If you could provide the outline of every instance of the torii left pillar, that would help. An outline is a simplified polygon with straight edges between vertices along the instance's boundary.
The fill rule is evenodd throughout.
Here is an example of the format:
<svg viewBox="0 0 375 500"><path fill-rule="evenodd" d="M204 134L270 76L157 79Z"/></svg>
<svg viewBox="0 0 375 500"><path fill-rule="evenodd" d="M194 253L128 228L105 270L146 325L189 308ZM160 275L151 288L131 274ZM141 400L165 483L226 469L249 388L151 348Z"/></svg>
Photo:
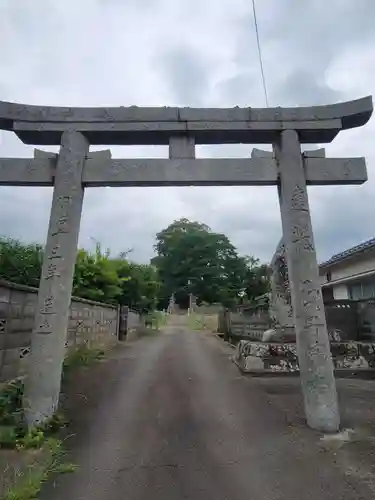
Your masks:
<svg viewBox="0 0 375 500"><path fill-rule="evenodd" d="M32 426L51 417L56 410L59 400L62 370L67 334L71 296L80 224L84 194L84 188L82 184L82 172L89 149L89 143L82 133L73 130L64 132L61 139L61 145L56 165L52 205L46 245L39 288L37 307L31 345L29 372L25 388L25 409L28 426Z"/></svg>

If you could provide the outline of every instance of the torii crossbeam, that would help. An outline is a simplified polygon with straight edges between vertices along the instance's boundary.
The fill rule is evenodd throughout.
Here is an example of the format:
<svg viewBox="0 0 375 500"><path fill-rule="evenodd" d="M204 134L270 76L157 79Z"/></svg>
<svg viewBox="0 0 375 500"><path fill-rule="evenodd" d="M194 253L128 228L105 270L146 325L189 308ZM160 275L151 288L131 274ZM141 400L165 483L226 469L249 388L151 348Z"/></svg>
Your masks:
<svg viewBox="0 0 375 500"><path fill-rule="evenodd" d="M106 156L99 152L90 153L84 163L82 174L82 183L84 187L101 187L105 186L118 187L195 186L270 186L278 184L278 171L276 159L268 156L243 159L220 158L216 159L111 159L110 150ZM303 164L307 185L354 184L363 184L367 179L365 158L322 158L303 155ZM0 158L0 185L25 186L53 186L57 163L57 155L40 155L36 153L36 159L18 158Z"/></svg>
<svg viewBox="0 0 375 500"><path fill-rule="evenodd" d="M282 130L291 129L298 131L300 143L327 143L332 141L339 131L365 125L372 114L372 97L366 97L361 99L337 104L322 106L286 108L279 107L275 108L188 108L166 107L113 107L93 108L36 106L4 102L0 102L0 129L14 131L22 141L28 144L51 145L60 144L62 133L71 130L75 130L85 134L90 144L95 145L168 145L170 137L183 136L193 136L196 144L212 144L243 143L258 144L273 143Z"/></svg>

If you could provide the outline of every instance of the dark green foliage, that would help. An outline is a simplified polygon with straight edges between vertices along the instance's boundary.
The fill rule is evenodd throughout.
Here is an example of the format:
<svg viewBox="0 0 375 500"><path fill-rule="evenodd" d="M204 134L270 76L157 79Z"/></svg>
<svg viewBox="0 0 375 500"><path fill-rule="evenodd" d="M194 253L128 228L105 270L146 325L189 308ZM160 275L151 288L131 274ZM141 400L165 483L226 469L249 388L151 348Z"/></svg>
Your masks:
<svg viewBox="0 0 375 500"><path fill-rule="evenodd" d="M121 282L121 294L118 301L121 305L126 305L142 313L147 313L156 309L160 285L158 274L156 269L153 265L145 264L139 264L128 261L124 259L118 259L114 261L115 263L117 272Z"/></svg>
<svg viewBox="0 0 375 500"><path fill-rule="evenodd" d="M15 239L0 237L0 278L20 284L38 287L40 278L43 256L43 246L36 244L25 244Z"/></svg>
<svg viewBox="0 0 375 500"><path fill-rule="evenodd" d="M16 381L9 384L0 391L0 427L9 427L14 428L16 435L22 433L25 428L25 423L22 398L23 398L23 383L20 381Z"/></svg>
<svg viewBox="0 0 375 500"><path fill-rule="evenodd" d="M98 242L94 252L90 253L82 249L78 251L77 256L73 284L73 295L84 298L100 302L113 303L117 303L122 291L122 281L117 272L116 263L110 258L108 250L103 253Z"/></svg>
<svg viewBox="0 0 375 500"><path fill-rule="evenodd" d="M188 294L192 293L197 299L198 303L205 302L209 304L217 302L229 307L240 301L242 296L248 300L267 291L268 279L263 277L265 270L255 259L240 256L234 246L224 234L213 232L207 225L182 219L174 222L156 236L157 241L155 248L157 255L152 262L157 266L161 282L161 302L165 308L170 296L174 292L178 303L187 303Z"/></svg>
<svg viewBox="0 0 375 500"><path fill-rule="evenodd" d="M224 234L214 232L204 224L182 219L175 222L157 234L155 249L158 255L148 264L138 264L127 259L128 252L123 252L117 257L111 257L109 250L103 251L98 242L93 252L80 249L77 254L73 285L73 295L92 300L105 303L126 305L144 314L154 311L157 307L166 309L171 294L175 293L177 302L188 307L189 292L196 296L198 303L221 303L227 307L231 307L239 302L251 303L259 296L269 292L269 269L255 258L240 256L234 246ZM22 284L37 287L39 282L43 255L43 247L35 244L24 244L14 239L0 238L0 278Z"/></svg>
<svg viewBox="0 0 375 500"><path fill-rule="evenodd" d="M73 283L73 295L95 301L113 304L127 305L141 312L154 311L157 301L157 295L160 288L156 268L148 264L138 264L131 262L126 259L127 252L123 252L118 258L111 257L109 250L103 252L99 243L97 243L94 252L89 252L82 249L78 250ZM25 244L15 239L0 238L0 278L20 284L36 287L39 285L43 256L43 247L36 244Z"/></svg>
<svg viewBox="0 0 375 500"><path fill-rule="evenodd" d="M249 256L245 257L247 268L245 284L246 282L245 293L245 301L255 305L259 300L268 303L268 294L270 291L270 276L271 268L266 264L260 264L259 260Z"/></svg>
<svg viewBox="0 0 375 500"><path fill-rule="evenodd" d="M22 381L16 381L9 384L0 391L0 448L40 448L45 442L47 438L52 436L68 423L60 413L55 413L52 417L42 424L30 429L27 428L23 406L23 399L24 385Z"/></svg>

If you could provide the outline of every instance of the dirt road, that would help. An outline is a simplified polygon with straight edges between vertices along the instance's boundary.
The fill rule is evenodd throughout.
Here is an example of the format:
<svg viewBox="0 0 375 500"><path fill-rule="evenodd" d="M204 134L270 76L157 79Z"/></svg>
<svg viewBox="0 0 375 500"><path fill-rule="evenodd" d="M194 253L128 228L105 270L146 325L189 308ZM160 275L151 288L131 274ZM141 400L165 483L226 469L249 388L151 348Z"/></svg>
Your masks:
<svg viewBox="0 0 375 500"><path fill-rule="evenodd" d="M81 389L77 380L76 394L68 396L68 405L74 414L73 430L77 434L67 442L71 452L71 460L80 467L75 473L59 476L44 487L40 499L45 500L244 500L325 500L330 499L361 500L374 497L357 479L348 478L332 453L321 450L319 434L305 428L304 422L287 422L284 411L271 403L267 394L256 380L243 377L229 360L229 349L214 338L199 332L189 332L177 325L152 338L145 338L120 351L113 360L92 370L97 374L86 381L85 394L79 395Z"/></svg>

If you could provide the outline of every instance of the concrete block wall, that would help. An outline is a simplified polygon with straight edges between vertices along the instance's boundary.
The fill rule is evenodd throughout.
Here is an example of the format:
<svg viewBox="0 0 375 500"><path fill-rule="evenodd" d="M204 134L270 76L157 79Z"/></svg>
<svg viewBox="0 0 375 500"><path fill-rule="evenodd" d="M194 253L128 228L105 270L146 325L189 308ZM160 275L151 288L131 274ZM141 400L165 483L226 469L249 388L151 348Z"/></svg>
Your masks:
<svg viewBox="0 0 375 500"><path fill-rule="evenodd" d="M67 342L68 346L76 346L84 343L91 347L105 347L117 341L118 313L117 307L113 307L98 303L85 301L86 300L74 298L71 303L70 310L70 315L68 331L68 338Z"/></svg>
<svg viewBox="0 0 375 500"><path fill-rule="evenodd" d="M142 317L141 317L139 313L136 312L129 309L128 313L127 326L127 332L126 339L129 340L134 340L138 338L139 336L143 331L145 327L145 324Z"/></svg>
<svg viewBox="0 0 375 500"><path fill-rule="evenodd" d="M35 313L37 302L37 289L0 280L0 382L7 381L27 373L27 364ZM117 342L118 326L118 309L115 307L87 300L73 297L71 303L67 342L67 352L79 345L86 344L91 347L107 347Z"/></svg>
<svg viewBox="0 0 375 500"><path fill-rule="evenodd" d="M339 335L341 341L368 341L375 342L375 299L369 299L360 301L344 300L336 300L325 303L325 310L328 332L332 340L336 340L336 334ZM264 309L260 308L252 311L234 312L229 312L229 335L235 339L254 340L254 341L262 339L262 332L271 327L271 319L268 311Z"/></svg>

